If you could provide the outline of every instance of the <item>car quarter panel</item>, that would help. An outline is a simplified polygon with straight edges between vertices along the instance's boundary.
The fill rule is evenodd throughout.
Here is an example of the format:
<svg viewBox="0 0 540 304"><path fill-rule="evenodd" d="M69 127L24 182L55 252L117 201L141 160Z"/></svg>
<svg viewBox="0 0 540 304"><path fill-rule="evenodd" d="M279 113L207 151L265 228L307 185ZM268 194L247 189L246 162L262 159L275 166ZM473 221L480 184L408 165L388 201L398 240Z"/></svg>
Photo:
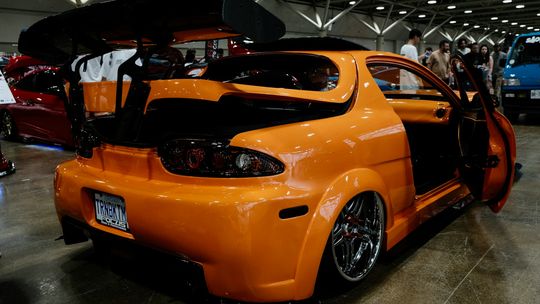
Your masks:
<svg viewBox="0 0 540 304"><path fill-rule="evenodd" d="M299 262L296 274L297 293L294 298L301 299L310 295L313 290L313 285L326 241L336 217L343 206L356 195L365 191L373 191L379 193L385 202L387 215L387 228L392 227L394 214L410 206L414 201L414 191L410 153L404 127L395 112L387 103L365 66L358 67L359 79L359 86L353 107L350 111L342 116L252 131L240 134L231 141L232 145L244 146L267 153L283 161L287 168L285 174L289 175L287 183L294 187L305 189L325 189L322 199L310 204L310 222L299 258ZM275 137L280 139L277 143Z"/></svg>

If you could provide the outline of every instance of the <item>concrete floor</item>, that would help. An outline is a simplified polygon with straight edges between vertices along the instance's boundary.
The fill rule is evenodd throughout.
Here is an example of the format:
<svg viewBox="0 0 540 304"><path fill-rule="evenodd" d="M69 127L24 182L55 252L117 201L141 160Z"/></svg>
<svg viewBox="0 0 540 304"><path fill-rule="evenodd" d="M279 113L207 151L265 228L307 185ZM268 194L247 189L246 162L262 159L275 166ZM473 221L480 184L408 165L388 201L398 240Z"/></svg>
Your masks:
<svg viewBox="0 0 540 304"><path fill-rule="evenodd" d="M540 211L539 207L540 187L540 119L532 118L516 126L518 149L518 160L523 164L522 177L515 185L507 205L500 214L492 214L486 206L474 204L460 211L450 210L428 223L380 260L373 273L356 287L339 295L325 294L306 302L328 303L540 303ZM0 303L201 303L202 299L191 295L191 288L181 276L174 260L152 254L124 255L121 250L108 258L95 255L90 242L67 246L57 239L62 233L54 211L52 185L54 168L59 163L73 157L73 153L45 146L28 145L3 141L2 146L3 153L17 164L17 173L0 179L0 250L3 255L0 261ZM211 298L204 302L220 302Z"/></svg>

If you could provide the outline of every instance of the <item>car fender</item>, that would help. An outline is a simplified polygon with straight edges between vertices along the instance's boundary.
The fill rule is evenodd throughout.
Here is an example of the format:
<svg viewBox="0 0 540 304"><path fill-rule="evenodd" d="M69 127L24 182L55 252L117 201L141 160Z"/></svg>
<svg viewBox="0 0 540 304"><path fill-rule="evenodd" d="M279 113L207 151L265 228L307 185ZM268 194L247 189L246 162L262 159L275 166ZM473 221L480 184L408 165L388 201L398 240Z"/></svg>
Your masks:
<svg viewBox="0 0 540 304"><path fill-rule="evenodd" d="M345 204L357 195L363 192L370 191L378 193L381 197L385 206L385 214L392 214L392 209L388 194L387 188L381 176L374 170L367 168L362 168L349 171L336 178L327 189L313 214L312 219L308 228L297 266L295 281L297 285L295 299L303 299L312 295L320 264L329 234L338 215ZM391 222L392 218L387 216L386 227L391 227Z"/></svg>

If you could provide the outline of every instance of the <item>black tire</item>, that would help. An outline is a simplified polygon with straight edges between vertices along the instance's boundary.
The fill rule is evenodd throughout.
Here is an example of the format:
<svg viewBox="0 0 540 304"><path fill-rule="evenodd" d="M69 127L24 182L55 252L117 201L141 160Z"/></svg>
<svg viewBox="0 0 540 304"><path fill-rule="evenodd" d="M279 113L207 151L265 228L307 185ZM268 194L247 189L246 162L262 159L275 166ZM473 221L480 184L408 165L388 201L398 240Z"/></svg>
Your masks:
<svg viewBox="0 0 540 304"><path fill-rule="evenodd" d="M12 117L10 113L7 111L2 111L0 114L0 133L4 138L9 140L13 140L17 138L17 130L15 122Z"/></svg>
<svg viewBox="0 0 540 304"><path fill-rule="evenodd" d="M515 123L518 121L520 114L519 112L507 111L509 110L504 110L504 114L508 119L510 122L514 124Z"/></svg>
<svg viewBox="0 0 540 304"><path fill-rule="evenodd" d="M327 242L320 269L317 288L326 288L320 285L332 285L332 287L349 288L355 283L364 279L373 268L383 248L385 224L385 211L383 201L377 193L367 192L357 196L347 203L341 211L333 227Z"/></svg>

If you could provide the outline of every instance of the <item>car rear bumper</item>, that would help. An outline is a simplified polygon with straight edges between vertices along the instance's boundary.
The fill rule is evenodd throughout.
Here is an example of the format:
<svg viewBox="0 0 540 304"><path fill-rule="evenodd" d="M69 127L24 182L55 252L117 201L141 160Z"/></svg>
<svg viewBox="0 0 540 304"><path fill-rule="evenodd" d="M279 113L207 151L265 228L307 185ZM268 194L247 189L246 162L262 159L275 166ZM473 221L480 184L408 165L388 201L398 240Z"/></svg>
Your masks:
<svg viewBox="0 0 540 304"><path fill-rule="evenodd" d="M169 258L162 253L151 250L147 250L122 238L109 234L69 217L64 216L61 222L65 244L70 244L87 241L88 238L97 239L102 242L106 242L110 246L114 245L116 249L121 248L133 251L136 251L137 255L129 255L133 257L139 256L142 257L151 264L157 264L171 268L179 273L169 273L177 280L173 281L178 284L182 278L182 283L190 287L190 295L203 299L208 291L205 283L203 270L200 264L195 263L184 257L178 257L172 256ZM164 274L162 270L156 270L160 275Z"/></svg>
<svg viewBox="0 0 540 304"><path fill-rule="evenodd" d="M502 105L505 111L505 112L528 113L535 114L540 113L540 99L531 99L531 90L510 90L503 88L502 93ZM540 88L537 89L540 90Z"/></svg>
<svg viewBox="0 0 540 304"><path fill-rule="evenodd" d="M64 163L57 168L55 183L55 204L60 221L74 221L91 229L133 241L138 244L164 251L201 265L209 292L216 296L248 301L279 301L309 297L313 291L314 282L300 286L295 282L296 271L311 218L313 202L320 200L320 196L285 184L271 184L257 183L236 187L208 185L200 182L184 184L105 171L101 169L83 165L80 161L75 160ZM125 232L99 223L95 219L93 196L94 190L122 197L125 202L129 231ZM298 206L309 206L307 213L283 219L279 213Z"/></svg>

